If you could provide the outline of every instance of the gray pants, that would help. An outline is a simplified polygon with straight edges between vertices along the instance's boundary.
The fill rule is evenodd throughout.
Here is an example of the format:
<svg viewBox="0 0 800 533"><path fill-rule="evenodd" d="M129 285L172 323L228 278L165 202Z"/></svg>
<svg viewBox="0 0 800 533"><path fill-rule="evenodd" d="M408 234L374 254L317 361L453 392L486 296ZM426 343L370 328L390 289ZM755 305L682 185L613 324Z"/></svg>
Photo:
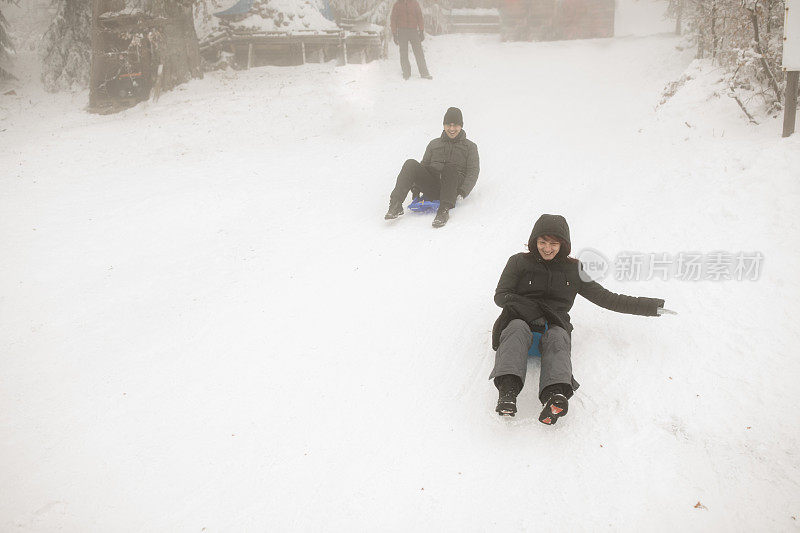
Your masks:
<svg viewBox="0 0 800 533"><path fill-rule="evenodd" d="M578 383L572 378L571 351L571 338L565 329L557 326L550 326L540 339L541 367L539 386L539 395L546 386L560 383L572 385L573 390L578 389ZM526 373L528 354L533 338L533 334L525 321L518 319L511 321L501 333L499 346L496 353L495 366L490 376L490 380L498 376L510 374L520 377L524 385Z"/></svg>
<svg viewBox="0 0 800 533"><path fill-rule="evenodd" d="M409 78L411 73L411 68L408 55L408 46L410 42L415 57L420 76L424 77L429 75L418 31L417 29L401 28L398 31L398 41L399 45L401 69L404 77Z"/></svg>

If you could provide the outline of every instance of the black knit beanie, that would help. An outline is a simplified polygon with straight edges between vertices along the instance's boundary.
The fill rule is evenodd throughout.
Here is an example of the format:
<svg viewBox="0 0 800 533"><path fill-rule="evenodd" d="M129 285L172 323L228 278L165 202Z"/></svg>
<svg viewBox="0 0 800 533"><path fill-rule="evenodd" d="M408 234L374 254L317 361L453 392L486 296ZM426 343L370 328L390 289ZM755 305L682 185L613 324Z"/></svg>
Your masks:
<svg viewBox="0 0 800 533"><path fill-rule="evenodd" d="M452 123L457 124L463 127L463 118L462 113L460 109L455 107L449 107L444 116L443 124L448 124Z"/></svg>

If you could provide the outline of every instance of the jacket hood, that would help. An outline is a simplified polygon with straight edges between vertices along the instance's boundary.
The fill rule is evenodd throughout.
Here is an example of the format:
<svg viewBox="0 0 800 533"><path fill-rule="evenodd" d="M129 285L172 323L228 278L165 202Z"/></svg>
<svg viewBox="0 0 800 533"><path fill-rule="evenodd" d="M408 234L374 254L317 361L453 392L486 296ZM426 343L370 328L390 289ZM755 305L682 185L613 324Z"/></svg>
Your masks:
<svg viewBox="0 0 800 533"><path fill-rule="evenodd" d="M443 141L450 142L458 142L462 140L466 139L466 133L464 129L462 129L457 136L453 139L450 138L444 130L443 130L441 134L441 138Z"/></svg>
<svg viewBox="0 0 800 533"><path fill-rule="evenodd" d="M561 248L557 257L564 257L570 254L571 250L571 243L568 223L564 217L560 215L542 214L534 225L531 235L528 242L529 251L539 256L536 242L537 238L546 235L551 235L562 239L565 243Z"/></svg>

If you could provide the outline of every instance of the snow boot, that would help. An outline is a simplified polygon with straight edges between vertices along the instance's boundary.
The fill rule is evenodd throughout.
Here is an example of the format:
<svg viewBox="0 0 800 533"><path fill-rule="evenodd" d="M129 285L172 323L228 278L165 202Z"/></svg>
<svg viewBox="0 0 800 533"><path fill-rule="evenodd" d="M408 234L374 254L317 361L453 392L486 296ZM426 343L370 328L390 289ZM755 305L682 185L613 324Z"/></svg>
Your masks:
<svg viewBox="0 0 800 533"><path fill-rule="evenodd" d="M568 411L568 401L565 395L560 392L554 391L548 394L542 410L539 416L539 421L548 425L553 425L557 422L558 418L565 416Z"/></svg>
<svg viewBox="0 0 800 533"><path fill-rule="evenodd" d="M517 397L522 388L522 381L517 375L502 375L495 378L494 382L499 392L499 397L495 411L501 416L514 416L517 411L516 402Z"/></svg>
<svg viewBox="0 0 800 533"><path fill-rule="evenodd" d="M404 214L404 211L402 206L402 202L398 201L390 201L389 209L385 215L385 220L395 219Z"/></svg>
<svg viewBox="0 0 800 533"><path fill-rule="evenodd" d="M437 228L443 227L449 219L449 208L440 204L437 213L432 223L432 227Z"/></svg>

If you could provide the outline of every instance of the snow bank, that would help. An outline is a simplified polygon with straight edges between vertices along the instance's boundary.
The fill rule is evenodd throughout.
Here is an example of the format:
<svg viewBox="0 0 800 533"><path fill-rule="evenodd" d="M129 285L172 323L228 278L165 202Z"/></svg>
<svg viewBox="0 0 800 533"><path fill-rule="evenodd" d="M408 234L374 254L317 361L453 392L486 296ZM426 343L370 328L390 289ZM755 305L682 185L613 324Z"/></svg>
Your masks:
<svg viewBox="0 0 800 533"><path fill-rule="evenodd" d="M693 136L722 135L727 131L734 135L749 131L746 127L742 128L742 122L755 124L780 118L783 114L768 109L762 95L753 89L732 84L732 74L723 67L715 65L708 59L693 61L679 79L675 81L673 86L667 88L657 108L657 116L660 121L682 122L691 130Z"/></svg>

